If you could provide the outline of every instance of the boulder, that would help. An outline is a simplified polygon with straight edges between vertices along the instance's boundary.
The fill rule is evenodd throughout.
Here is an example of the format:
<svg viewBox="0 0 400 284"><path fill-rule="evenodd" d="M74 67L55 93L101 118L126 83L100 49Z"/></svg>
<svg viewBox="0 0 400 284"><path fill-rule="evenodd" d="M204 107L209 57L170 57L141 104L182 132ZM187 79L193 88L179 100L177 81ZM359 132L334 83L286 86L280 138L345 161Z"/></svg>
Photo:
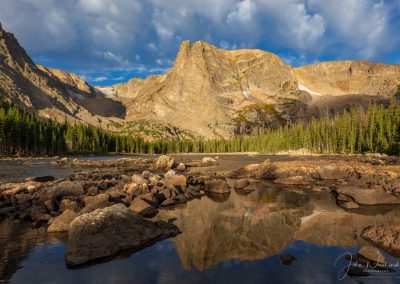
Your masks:
<svg viewBox="0 0 400 284"><path fill-rule="evenodd" d="M85 206L89 205L93 203L105 201L108 201L109 199L109 195L103 193L95 196L87 196L84 198Z"/></svg>
<svg viewBox="0 0 400 284"><path fill-rule="evenodd" d="M165 170L175 168L178 164L175 160L175 159L169 156L163 155L154 160L154 165L156 169L161 169Z"/></svg>
<svg viewBox="0 0 400 284"><path fill-rule="evenodd" d="M59 200L64 196L80 196L84 194L84 191L82 186L79 182L63 181L61 182L56 184L40 193L40 198L43 202L47 200L53 200L51 201Z"/></svg>
<svg viewBox="0 0 400 284"><path fill-rule="evenodd" d="M167 187L171 186L179 189L184 191L187 187L187 178L183 175L174 175L173 177L169 177L164 180L164 186L168 186Z"/></svg>
<svg viewBox="0 0 400 284"><path fill-rule="evenodd" d="M250 183L248 179L237 179L239 180L235 180L234 184L234 188L237 189L242 189L248 186Z"/></svg>
<svg viewBox="0 0 400 284"><path fill-rule="evenodd" d="M222 179L213 179L209 180L206 180L205 182L205 186L204 190L208 192L220 194L226 194L230 193L230 188L226 180Z"/></svg>
<svg viewBox="0 0 400 284"><path fill-rule="evenodd" d="M150 193L151 191L148 186L147 184L142 184L133 183L125 185L124 190L127 194L132 194L130 195L138 196Z"/></svg>
<svg viewBox="0 0 400 284"><path fill-rule="evenodd" d="M218 162L214 159L210 157L205 157L203 158L202 159L202 163L205 165L216 165L217 163Z"/></svg>
<svg viewBox="0 0 400 284"><path fill-rule="evenodd" d="M135 183L139 185L146 184L147 184L147 180L143 177L141 175L135 174L132 177L131 181L133 182L131 183Z"/></svg>
<svg viewBox="0 0 400 284"><path fill-rule="evenodd" d="M277 167L268 159L263 162L259 164L252 164L245 166L243 170L244 170L245 174L250 177L268 179L274 179L278 176L276 176Z"/></svg>
<svg viewBox="0 0 400 284"><path fill-rule="evenodd" d="M175 202L173 198L169 198L165 200L161 203L161 206L165 206L163 207L175 205Z"/></svg>
<svg viewBox="0 0 400 284"><path fill-rule="evenodd" d="M179 163L179 165L175 168L179 171L185 171L186 169L186 165L183 163Z"/></svg>
<svg viewBox="0 0 400 284"><path fill-rule="evenodd" d="M131 203L129 208L134 212L135 212L143 216L144 217L154 217L158 212L159 211L147 202L140 198L134 198Z"/></svg>
<svg viewBox="0 0 400 284"><path fill-rule="evenodd" d="M349 186L344 186L335 190L341 196L346 196L351 197L354 202L360 205L389 205L400 204L400 198L392 194L381 189L362 189L357 187Z"/></svg>
<svg viewBox="0 0 400 284"><path fill-rule="evenodd" d="M400 254L400 225L381 225L379 226L371 226L364 229L361 234L361 237L369 241L375 245L384 249L391 253Z"/></svg>
<svg viewBox="0 0 400 284"><path fill-rule="evenodd" d="M75 266L83 264L90 261L96 260L115 255L126 250L139 250L154 242L174 236L180 233L179 229L175 225L167 223L163 221L152 222L135 213L122 204L117 204L110 207L96 210L90 213L79 216L70 224L70 229L68 235L68 249L66 255L66 261L68 266Z"/></svg>
<svg viewBox="0 0 400 284"><path fill-rule="evenodd" d="M275 179L274 182L274 183L286 185L307 185L311 182L308 179L302 176L291 176L291 177Z"/></svg>
<svg viewBox="0 0 400 284"><path fill-rule="evenodd" d="M352 201L340 201L339 200L338 205L341 207L345 209L351 210L352 209L358 209L359 207L360 206L356 203Z"/></svg>
<svg viewBox="0 0 400 284"><path fill-rule="evenodd" d="M48 228L48 232L65 232L69 230L69 224L79 215L72 210L66 209L62 214L56 217L52 220L51 224Z"/></svg>
<svg viewBox="0 0 400 284"><path fill-rule="evenodd" d="M109 199L109 195L105 194L100 194L96 196L88 196L84 198L85 203L85 207L82 209L80 213L83 214L91 212L97 209L105 208L114 205L114 203L110 202Z"/></svg>
<svg viewBox="0 0 400 284"><path fill-rule="evenodd" d="M63 199L60 203L60 211L63 212L67 210L70 210L74 212L79 212L81 208L78 203L78 202L73 200L67 199Z"/></svg>
<svg viewBox="0 0 400 284"><path fill-rule="evenodd" d="M318 174L320 179L325 180L330 180L345 179L345 178L350 176L354 170L350 165L344 164L329 164L331 165L326 165L318 168L317 171Z"/></svg>
<svg viewBox="0 0 400 284"><path fill-rule="evenodd" d="M358 256L360 256L366 259L375 263L382 264L388 263L387 262L385 258L379 250L378 248L371 246L362 246L359 251L358 254Z"/></svg>

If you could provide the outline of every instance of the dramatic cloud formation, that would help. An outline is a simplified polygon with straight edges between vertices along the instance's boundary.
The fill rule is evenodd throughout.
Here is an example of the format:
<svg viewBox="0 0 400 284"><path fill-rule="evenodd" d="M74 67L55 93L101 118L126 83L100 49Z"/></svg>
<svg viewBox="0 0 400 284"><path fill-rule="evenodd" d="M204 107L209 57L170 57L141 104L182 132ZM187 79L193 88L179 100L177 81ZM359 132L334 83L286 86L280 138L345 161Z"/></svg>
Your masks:
<svg viewBox="0 0 400 284"><path fill-rule="evenodd" d="M151 73L163 72L171 66L180 43L183 39L204 40L226 49L247 48L257 48L266 50L279 54L288 64L299 65L325 60L346 59L363 59L393 63L400 63L399 47L400 43L400 1L351 0L201 0L67 0L0 0L0 19L5 29L14 32L21 43L37 63L69 70L84 76L88 81L98 84L110 84L137 76L143 77Z"/></svg>

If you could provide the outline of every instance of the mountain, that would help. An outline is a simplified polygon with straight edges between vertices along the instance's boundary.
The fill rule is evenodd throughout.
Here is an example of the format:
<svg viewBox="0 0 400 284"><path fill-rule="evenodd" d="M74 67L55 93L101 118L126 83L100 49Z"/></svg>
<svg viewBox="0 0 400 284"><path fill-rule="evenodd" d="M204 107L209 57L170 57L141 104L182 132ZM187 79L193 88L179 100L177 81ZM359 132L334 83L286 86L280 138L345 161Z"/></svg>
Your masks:
<svg viewBox="0 0 400 284"><path fill-rule="evenodd" d="M192 43L185 41L181 45L173 67L163 75L150 76L145 79L132 79L127 82L103 88L109 95L123 102L127 109L126 120L142 119L168 121L181 128L188 129L200 136L209 137L225 137L235 134L245 134L256 133L268 126L277 125L287 120L293 120L323 113L328 109L339 111L354 105L367 104L372 101L380 103L385 102L399 90L400 82L400 65L378 64L365 61L345 61L325 62L294 68L284 63L278 56L264 51L247 49L237 50L225 50L201 41Z"/></svg>
<svg viewBox="0 0 400 284"><path fill-rule="evenodd" d="M96 93L94 88L74 74L59 70L47 68L35 64L20 45L14 35L3 30L0 24L0 94L3 99L14 103L20 106L37 112L44 117L51 118L62 121L66 118L72 120L80 120L95 125L99 124L106 116L119 116L124 117L124 108L121 103L105 98L104 95Z"/></svg>
<svg viewBox="0 0 400 284"><path fill-rule="evenodd" d="M134 78L125 83L104 87L92 86L74 74L64 71L36 65L20 45L12 33L4 31L0 24L0 98L36 112L45 117L62 121L66 118L72 121L80 121L118 131L143 136L149 139L169 137L181 138L202 137L208 138L227 137L237 134L255 134L263 131L266 127L277 126L287 121L321 115L328 109L332 112L339 112L353 105L365 105L372 101L385 104L393 95L400 96L400 65L383 64L364 61L346 61L324 62L296 68L286 64L277 56L265 51L248 49L234 50L224 50L202 41L194 42L184 41L181 45L172 68L163 75L151 75L144 79Z"/></svg>

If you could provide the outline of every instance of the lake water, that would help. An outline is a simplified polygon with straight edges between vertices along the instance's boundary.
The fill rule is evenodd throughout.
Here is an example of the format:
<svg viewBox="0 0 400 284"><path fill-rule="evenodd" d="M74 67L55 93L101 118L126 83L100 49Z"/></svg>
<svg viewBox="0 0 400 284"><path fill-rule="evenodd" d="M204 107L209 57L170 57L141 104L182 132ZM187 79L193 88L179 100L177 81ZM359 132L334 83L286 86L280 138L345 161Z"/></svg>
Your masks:
<svg viewBox="0 0 400 284"><path fill-rule="evenodd" d="M365 279L345 277L342 281L344 267L350 262L340 255L347 253L357 253L360 246L368 243L358 237L360 231L368 225L396 223L400 216L400 207L363 208L353 213L346 212L336 206L334 197L328 192L321 192L292 188L282 188L270 183L253 184L254 191L247 195L241 195L233 190L227 198L204 197L200 199L191 201L172 210L161 210L156 218L163 219L176 218L175 223L183 233L173 238L162 241L152 246L130 255L124 255L110 261L76 269L68 269L65 264L66 234L51 235L47 234L45 228L31 229L29 224L5 222L0 225L0 282L23 283L356 283L360 280L364 283L400 283L400 269L396 268L390 273L378 272ZM383 253L390 264L396 264L400 259ZM290 263L282 260L290 255L297 258Z"/></svg>

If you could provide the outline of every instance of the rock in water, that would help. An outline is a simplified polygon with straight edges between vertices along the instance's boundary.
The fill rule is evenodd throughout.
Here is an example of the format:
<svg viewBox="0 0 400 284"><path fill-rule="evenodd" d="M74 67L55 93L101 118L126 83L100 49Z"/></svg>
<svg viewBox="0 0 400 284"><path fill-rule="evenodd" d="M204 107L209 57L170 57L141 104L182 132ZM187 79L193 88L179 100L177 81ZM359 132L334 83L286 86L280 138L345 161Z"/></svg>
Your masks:
<svg viewBox="0 0 400 284"><path fill-rule="evenodd" d="M368 260L374 262L381 264L385 264L387 262L385 258L379 250L378 248L370 246L362 246L357 254L361 256Z"/></svg>
<svg viewBox="0 0 400 284"><path fill-rule="evenodd" d="M167 223L163 221L152 222L133 212L128 208L122 204L118 204L105 208L96 210L90 213L84 214L78 217L70 224L70 228L68 236L68 249L66 255L66 261L68 266L76 266L91 261L115 255L125 250L133 249L138 250L151 243L177 235L181 232L175 225Z"/></svg>
<svg viewBox="0 0 400 284"><path fill-rule="evenodd" d="M62 214L57 217L55 217L51 224L48 228L48 232L65 232L69 230L69 226L72 221L78 216L78 214L71 210L67 209Z"/></svg>
<svg viewBox="0 0 400 284"><path fill-rule="evenodd" d="M364 229L361 235L363 238L371 242L375 245L384 249L390 252L400 253L400 225L382 225L380 226L371 226Z"/></svg>
<svg viewBox="0 0 400 284"><path fill-rule="evenodd" d="M230 193L230 188L227 183L226 180L222 179L213 179L211 180L207 180L205 183L205 188L204 190L208 192L220 194L226 194Z"/></svg>

